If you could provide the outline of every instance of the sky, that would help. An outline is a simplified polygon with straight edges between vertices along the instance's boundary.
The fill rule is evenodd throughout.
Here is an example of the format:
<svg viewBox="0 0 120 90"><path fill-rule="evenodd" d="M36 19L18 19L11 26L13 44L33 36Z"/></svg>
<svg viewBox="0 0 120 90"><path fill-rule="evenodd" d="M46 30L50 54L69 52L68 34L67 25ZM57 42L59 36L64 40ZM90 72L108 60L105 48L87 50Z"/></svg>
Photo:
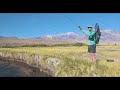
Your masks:
<svg viewBox="0 0 120 90"><path fill-rule="evenodd" d="M23 38L27 38L38 37L42 35L57 34L59 33L74 32L78 34L82 34L81 33L77 27L74 25L76 24L80 25L84 30L87 30L87 26L90 25L95 26L95 23L98 23L100 27L100 29L108 29L116 31L120 31L120 13L0 13L0 36L14 37ZM67 18L66 17L66 16L70 18L72 21L72 22Z"/></svg>

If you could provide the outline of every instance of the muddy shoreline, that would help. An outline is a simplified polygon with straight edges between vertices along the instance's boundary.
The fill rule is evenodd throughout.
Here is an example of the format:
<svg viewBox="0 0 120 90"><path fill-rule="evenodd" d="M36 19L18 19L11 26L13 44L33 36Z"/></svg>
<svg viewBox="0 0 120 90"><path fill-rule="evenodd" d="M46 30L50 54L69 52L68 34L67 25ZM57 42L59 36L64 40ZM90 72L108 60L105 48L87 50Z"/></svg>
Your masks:
<svg viewBox="0 0 120 90"><path fill-rule="evenodd" d="M4 63L3 62L8 64L9 65L13 65L14 64L21 67L24 67L20 69L26 73L28 73L28 75L26 76L19 76L22 77L51 77L53 76L48 74L48 73L42 71L41 72L39 68L35 67L33 67L25 63L11 60L7 60L7 59L0 58L0 63Z"/></svg>

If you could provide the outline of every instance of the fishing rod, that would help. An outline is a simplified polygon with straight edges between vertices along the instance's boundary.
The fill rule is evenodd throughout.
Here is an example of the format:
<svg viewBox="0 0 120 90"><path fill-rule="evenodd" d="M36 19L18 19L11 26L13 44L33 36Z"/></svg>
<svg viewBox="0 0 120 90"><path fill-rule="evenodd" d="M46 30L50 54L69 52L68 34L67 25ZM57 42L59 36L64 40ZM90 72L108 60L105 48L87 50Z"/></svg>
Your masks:
<svg viewBox="0 0 120 90"><path fill-rule="evenodd" d="M74 23L72 19L65 15L66 18L76 26L81 30L83 30L78 24Z"/></svg>
<svg viewBox="0 0 120 90"><path fill-rule="evenodd" d="M95 39L97 45L98 43L99 45L100 35L101 37L101 32L99 26L99 24L97 22L95 25L95 37L96 41ZM81 30L83 30L80 26L75 23L74 23L72 19L65 15L66 18L76 26Z"/></svg>

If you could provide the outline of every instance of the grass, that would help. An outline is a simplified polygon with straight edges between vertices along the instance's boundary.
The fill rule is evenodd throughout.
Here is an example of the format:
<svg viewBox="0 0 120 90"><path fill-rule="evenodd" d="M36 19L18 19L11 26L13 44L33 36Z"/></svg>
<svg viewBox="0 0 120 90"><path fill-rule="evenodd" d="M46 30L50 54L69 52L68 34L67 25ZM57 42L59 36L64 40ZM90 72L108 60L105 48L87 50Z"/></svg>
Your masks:
<svg viewBox="0 0 120 90"><path fill-rule="evenodd" d="M0 44L0 48L13 48L17 47L15 48L20 47L56 47L61 46L62 47L75 46L85 46L86 44L85 43L81 43L77 42L78 43L71 43L57 44L43 44L45 43L37 44L25 44L11 43L12 44L8 43L4 44Z"/></svg>
<svg viewBox="0 0 120 90"><path fill-rule="evenodd" d="M99 64L95 65L94 64L89 58L87 52L87 46L80 46L82 47L77 46L73 46L65 47L57 46L55 47L28 47L10 48L0 48L0 52L13 52L15 53L22 52L34 54L38 54L44 56L50 57L54 57L58 58L61 62L55 70L54 75L60 77L70 77L74 76L79 77L101 77L108 76L106 77L115 76L120 76L120 46L97 46L97 59L99 60ZM106 59L114 59L115 62L107 62ZM110 51L108 50L112 50L115 49L114 51Z"/></svg>

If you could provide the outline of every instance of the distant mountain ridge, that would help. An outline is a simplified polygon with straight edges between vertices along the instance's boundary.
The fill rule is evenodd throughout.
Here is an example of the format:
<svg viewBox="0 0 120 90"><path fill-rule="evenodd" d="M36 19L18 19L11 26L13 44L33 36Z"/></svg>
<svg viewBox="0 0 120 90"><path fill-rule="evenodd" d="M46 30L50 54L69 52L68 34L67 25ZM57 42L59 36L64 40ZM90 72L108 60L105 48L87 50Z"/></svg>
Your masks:
<svg viewBox="0 0 120 90"><path fill-rule="evenodd" d="M19 39L16 37L12 37L0 36L0 38L10 38Z"/></svg>
<svg viewBox="0 0 120 90"><path fill-rule="evenodd" d="M0 36L0 44L1 42L1 41L4 42L2 43L9 41L7 42L13 43L11 42L16 42L16 39L18 43L20 43L19 41L23 42L21 41L24 41L26 43L34 43L32 42L36 43L41 42L49 43L53 43L54 41L54 43L58 42L56 43L60 42L59 43L68 41L66 42L82 42L87 40L89 38L84 34L78 34L74 32L68 32L64 33L57 34L51 35L49 35L37 37L32 38L28 39L19 39L16 37L8 37ZM120 43L120 32L118 32L110 30L101 30L101 34L102 32L101 36L100 43ZM2 41L3 39L5 40L3 41Z"/></svg>
<svg viewBox="0 0 120 90"><path fill-rule="evenodd" d="M69 32L65 33L62 33L54 35L48 35L43 37L39 37L39 39L42 38L57 39L58 40L86 40L87 38L87 36L83 34L77 34L73 32ZM101 30L101 34L102 32L100 41L103 42L109 42L116 41L120 42L120 32L118 32L110 30Z"/></svg>

